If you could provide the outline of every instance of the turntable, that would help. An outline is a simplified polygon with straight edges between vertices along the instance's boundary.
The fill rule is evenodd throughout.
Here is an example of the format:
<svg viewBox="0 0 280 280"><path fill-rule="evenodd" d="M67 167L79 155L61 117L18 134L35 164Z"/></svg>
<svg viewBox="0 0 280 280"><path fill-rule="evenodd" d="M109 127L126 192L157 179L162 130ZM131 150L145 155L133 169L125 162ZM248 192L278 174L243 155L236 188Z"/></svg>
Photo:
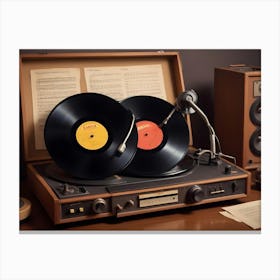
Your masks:
<svg viewBox="0 0 280 280"><path fill-rule="evenodd" d="M233 159L216 149L217 137L206 116L196 104L197 96L193 90L185 92L179 54L171 52L136 52L131 53L65 53L21 54L21 94L23 122L23 142L30 186L49 215L54 224L58 224L103 218L111 216L122 217L166 210L246 197L250 186L250 176L247 172L224 158ZM195 149L192 144L191 124L189 114L197 112L205 122L209 130L210 150ZM111 88L121 80L122 87L118 85L119 89L124 96L118 100L116 93ZM147 87L145 83L152 75L151 88ZM115 81L108 85L108 79Z"/></svg>

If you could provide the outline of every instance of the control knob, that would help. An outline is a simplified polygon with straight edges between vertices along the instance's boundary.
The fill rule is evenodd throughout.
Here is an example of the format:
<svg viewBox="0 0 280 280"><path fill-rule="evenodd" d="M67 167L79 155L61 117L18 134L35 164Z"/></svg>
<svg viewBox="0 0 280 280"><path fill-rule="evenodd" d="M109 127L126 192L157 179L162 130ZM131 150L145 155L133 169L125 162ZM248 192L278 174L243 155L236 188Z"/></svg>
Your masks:
<svg viewBox="0 0 280 280"><path fill-rule="evenodd" d="M204 197L204 193L202 188L198 185L195 185L193 186L188 190L187 195L187 201L190 202L200 202Z"/></svg>
<svg viewBox="0 0 280 280"><path fill-rule="evenodd" d="M226 165L224 169L224 174L231 174L232 170L232 169L231 165Z"/></svg>
<svg viewBox="0 0 280 280"><path fill-rule="evenodd" d="M105 210L106 206L106 201L102 198L98 198L94 200L92 206L93 211L98 214L98 213L102 213Z"/></svg>

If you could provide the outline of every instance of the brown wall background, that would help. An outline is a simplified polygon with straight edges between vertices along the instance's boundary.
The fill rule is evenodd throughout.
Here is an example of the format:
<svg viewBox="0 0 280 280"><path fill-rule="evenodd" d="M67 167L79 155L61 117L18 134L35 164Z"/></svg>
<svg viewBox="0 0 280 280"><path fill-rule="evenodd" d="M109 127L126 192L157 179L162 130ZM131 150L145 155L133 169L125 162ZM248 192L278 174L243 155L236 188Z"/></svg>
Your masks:
<svg viewBox="0 0 280 280"><path fill-rule="evenodd" d="M186 89L194 89L198 95L198 106L206 113L212 125L214 125L213 121L215 112L214 111L214 69L217 67L227 66L231 64L243 64L257 66L261 66L261 50L243 50L179 50L183 66L183 70L185 85ZM208 130L203 122L196 113L191 116L193 131L193 137L194 145L199 148L208 148Z"/></svg>

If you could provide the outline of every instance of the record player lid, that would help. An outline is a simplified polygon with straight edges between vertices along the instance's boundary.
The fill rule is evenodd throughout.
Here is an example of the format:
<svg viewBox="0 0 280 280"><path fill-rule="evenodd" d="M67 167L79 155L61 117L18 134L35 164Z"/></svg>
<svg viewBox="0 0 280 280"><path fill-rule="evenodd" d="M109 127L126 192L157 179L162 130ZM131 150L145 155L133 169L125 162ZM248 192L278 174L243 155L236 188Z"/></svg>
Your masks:
<svg viewBox="0 0 280 280"><path fill-rule="evenodd" d="M36 86L35 82L44 82L39 76L43 73L42 79L48 77L48 69L52 72L56 71L61 74L63 70L77 78L76 86L80 90L74 93L83 92L89 92L89 82L85 74L85 69L90 69L98 67L103 70L115 68L114 69L133 67L144 69L144 72L152 66L157 69L162 69L156 73L162 76L162 85L165 89L166 96L166 100L173 104L175 103L176 96L185 89L182 69L180 57L178 52L151 51L152 52L91 52L56 51L46 50L42 52L35 50L26 50L20 52L20 92L21 98L22 134L22 142L25 161L29 162L50 159L50 156L47 151L39 131L43 130L44 122L40 117L43 113L38 109L44 100L44 105L54 102L53 107L56 105L55 91L50 91L43 96L40 95L40 91L36 90ZM189 143L192 147L192 138L190 118L187 115L187 122L190 134L190 139ZM31 73L36 76L36 81L31 77ZM147 89L140 89L141 95Z"/></svg>

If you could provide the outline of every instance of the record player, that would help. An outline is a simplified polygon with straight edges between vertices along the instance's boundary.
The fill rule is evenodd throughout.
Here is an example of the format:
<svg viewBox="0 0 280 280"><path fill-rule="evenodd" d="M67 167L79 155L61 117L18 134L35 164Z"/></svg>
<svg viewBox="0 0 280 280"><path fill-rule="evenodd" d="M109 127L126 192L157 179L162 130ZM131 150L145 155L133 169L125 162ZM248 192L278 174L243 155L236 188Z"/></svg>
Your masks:
<svg viewBox="0 0 280 280"><path fill-rule="evenodd" d="M191 111L198 111L207 123L207 118L194 103L196 96L190 91L187 96L178 95L185 90L179 53L173 52L164 52L112 52L104 53L88 52L80 53L66 52L22 53L20 57L20 84L24 153L30 187L55 224L97 219L112 216L118 217L135 215L246 197L250 186L250 176L248 172L225 159L222 154L216 153L215 139L210 123L210 150L201 150L193 147L190 115ZM146 139L150 140L145 129L142 138L143 142L137 145L135 119L129 120L131 116L136 116L136 125L150 128L157 137L147 144ZM97 103L95 120L88 121L83 114L90 102ZM176 111L184 97L191 98L192 107L184 108L184 122L180 112ZM64 127L64 122L57 124L61 118L57 118L57 113L71 119L76 118L73 125ZM113 86L128 94L125 98L114 95ZM164 112L159 121L151 122L148 116L153 111L153 116ZM85 158L93 153L99 158L89 164ZM76 148L68 150L68 141L74 128L72 144ZM117 146L120 155L112 157L109 151ZM139 104L146 104L140 106L141 112L150 104L149 113L138 114ZM123 136L118 126L118 119L126 128ZM117 106L128 107L132 114L126 117L126 112ZM83 139L85 135L95 141L90 143ZM167 104L178 104L175 110ZM104 94L88 94L94 90ZM113 101L109 98L119 98L124 101ZM76 109L76 104L82 104L81 110ZM157 101L163 97L167 100L161 103ZM118 139L127 135L124 142ZM115 118L111 111L118 112ZM88 135L81 131L86 130L90 131ZM123 90L125 85L130 90ZM96 137L96 129L98 134L101 138ZM159 124L153 129L155 123ZM183 123L174 129L181 122Z"/></svg>

